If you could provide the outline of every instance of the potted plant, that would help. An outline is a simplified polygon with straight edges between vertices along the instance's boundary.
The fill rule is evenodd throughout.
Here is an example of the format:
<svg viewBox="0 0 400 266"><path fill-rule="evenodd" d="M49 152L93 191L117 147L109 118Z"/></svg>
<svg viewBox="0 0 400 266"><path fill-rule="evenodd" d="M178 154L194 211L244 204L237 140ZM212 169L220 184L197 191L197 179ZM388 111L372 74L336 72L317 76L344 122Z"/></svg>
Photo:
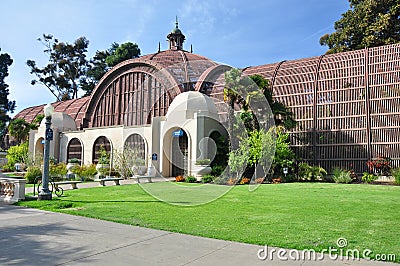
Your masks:
<svg viewBox="0 0 400 266"><path fill-rule="evenodd" d="M192 174L196 177L198 181L201 181L201 179L203 176L211 173L212 169L210 166L211 160L207 158L203 159L200 159L196 161L194 166L192 170Z"/></svg>
<svg viewBox="0 0 400 266"><path fill-rule="evenodd" d="M67 165L66 164L67 172L66 176L69 180L69 178L74 178L75 176L75 175L72 170L74 167L79 166L79 159L75 158L71 158L70 160L69 158Z"/></svg>
<svg viewBox="0 0 400 266"><path fill-rule="evenodd" d="M98 162L96 166L96 169L100 178L104 177L109 170L110 168L110 156L107 152L103 146L100 146L99 153L100 151L100 156Z"/></svg>

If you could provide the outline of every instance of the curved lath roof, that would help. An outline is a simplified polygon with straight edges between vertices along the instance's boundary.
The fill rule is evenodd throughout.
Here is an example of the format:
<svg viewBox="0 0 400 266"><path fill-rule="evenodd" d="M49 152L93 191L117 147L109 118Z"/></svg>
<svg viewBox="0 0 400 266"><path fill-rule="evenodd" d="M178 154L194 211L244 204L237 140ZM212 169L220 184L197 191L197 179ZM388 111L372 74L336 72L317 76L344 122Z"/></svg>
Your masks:
<svg viewBox="0 0 400 266"><path fill-rule="evenodd" d="M77 128L82 128L82 124L84 116L86 111L86 107L90 98L89 96L82 98L64 101L52 103L52 105L55 109L55 112L62 112L67 114L75 120ZM14 118L22 118L30 123L34 120L36 116L43 113L44 104L37 106L29 107L19 112Z"/></svg>

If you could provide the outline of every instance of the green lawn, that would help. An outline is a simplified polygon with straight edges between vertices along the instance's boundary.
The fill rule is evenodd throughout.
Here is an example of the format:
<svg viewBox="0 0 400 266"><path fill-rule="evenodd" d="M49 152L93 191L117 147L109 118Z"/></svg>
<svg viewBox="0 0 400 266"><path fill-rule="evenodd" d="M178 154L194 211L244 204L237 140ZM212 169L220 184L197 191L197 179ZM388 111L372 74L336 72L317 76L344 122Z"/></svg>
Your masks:
<svg viewBox="0 0 400 266"><path fill-rule="evenodd" d="M238 186L222 197L210 203L194 207L176 206L158 201L149 195L138 185L100 187L65 191L64 196L50 201L21 201L19 205L113 221L122 223L208 237L264 245L298 249L311 248L318 250L336 246L336 240L341 237L346 238L348 242L347 248L363 250L368 248L376 254L396 254L397 261L400 262L400 186L350 185L323 183L289 183L291 184L263 185L253 192L249 192L248 186ZM164 183L147 184L157 190L168 192L168 185ZM202 186L212 191L218 190L219 185ZM199 201L198 197L193 192L193 201ZM174 191L174 196L179 198L179 192Z"/></svg>

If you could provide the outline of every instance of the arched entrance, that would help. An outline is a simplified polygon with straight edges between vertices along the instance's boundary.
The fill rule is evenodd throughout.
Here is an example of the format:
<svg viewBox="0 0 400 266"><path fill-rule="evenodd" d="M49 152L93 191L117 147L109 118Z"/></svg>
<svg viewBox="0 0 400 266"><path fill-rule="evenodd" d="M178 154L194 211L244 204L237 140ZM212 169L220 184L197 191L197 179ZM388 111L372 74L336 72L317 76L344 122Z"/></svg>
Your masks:
<svg viewBox="0 0 400 266"><path fill-rule="evenodd" d="M100 149L102 148L109 154L111 154L111 144L109 140L106 137L102 136L97 138L93 146L92 163L97 164L99 160L101 154L100 153Z"/></svg>
<svg viewBox="0 0 400 266"><path fill-rule="evenodd" d="M38 159L40 161L42 160L44 152L44 138L39 138L36 143L35 146L35 162Z"/></svg>
<svg viewBox="0 0 400 266"><path fill-rule="evenodd" d="M132 134L126 139L124 146L124 150L128 148L132 150L137 157L141 159L145 162L146 156L146 143L143 137L140 135L136 133Z"/></svg>
<svg viewBox="0 0 400 266"><path fill-rule="evenodd" d="M170 155L171 175L174 176L183 175L187 173L189 160L188 158L189 154L189 150L188 135L183 129L179 128L173 131L172 130L171 149Z"/></svg>
<svg viewBox="0 0 400 266"><path fill-rule="evenodd" d="M82 157L82 145L79 139L78 138L74 138L68 143L67 150L67 161L74 158L78 159L81 163Z"/></svg>

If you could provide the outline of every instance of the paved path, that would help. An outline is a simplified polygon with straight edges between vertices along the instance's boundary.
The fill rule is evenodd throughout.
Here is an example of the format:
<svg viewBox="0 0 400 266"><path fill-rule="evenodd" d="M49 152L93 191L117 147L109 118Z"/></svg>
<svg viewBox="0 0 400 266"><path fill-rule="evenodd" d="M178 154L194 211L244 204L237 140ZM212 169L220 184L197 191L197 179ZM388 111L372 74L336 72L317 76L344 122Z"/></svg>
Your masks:
<svg viewBox="0 0 400 266"><path fill-rule="evenodd" d="M77 185L78 189L81 188L85 188L96 187L100 186L99 182L86 182L84 183L78 183ZM120 185L134 184L138 184L137 183L136 179L125 179L120 181ZM165 178L157 177L153 177L151 182L165 182ZM63 190L70 190L72 185L68 184L66 185L61 185L59 186L63 188ZM25 192L28 193L32 193L33 191L33 187L26 187ZM107 187L108 186L115 186L115 182L110 181L105 183ZM140 183L146 183L148 182L147 178L143 178L145 179L140 179ZM168 178L168 180L173 180L176 178Z"/></svg>
<svg viewBox="0 0 400 266"><path fill-rule="evenodd" d="M300 266L319 265L384 265L388 266L396 264L361 261L334 261L326 258L322 261L281 261L276 258L272 261L259 259L257 253L262 247L254 245L211 239L132 226L99 220L8 205L0 205L0 265L113 265L236 265L296 265Z"/></svg>

